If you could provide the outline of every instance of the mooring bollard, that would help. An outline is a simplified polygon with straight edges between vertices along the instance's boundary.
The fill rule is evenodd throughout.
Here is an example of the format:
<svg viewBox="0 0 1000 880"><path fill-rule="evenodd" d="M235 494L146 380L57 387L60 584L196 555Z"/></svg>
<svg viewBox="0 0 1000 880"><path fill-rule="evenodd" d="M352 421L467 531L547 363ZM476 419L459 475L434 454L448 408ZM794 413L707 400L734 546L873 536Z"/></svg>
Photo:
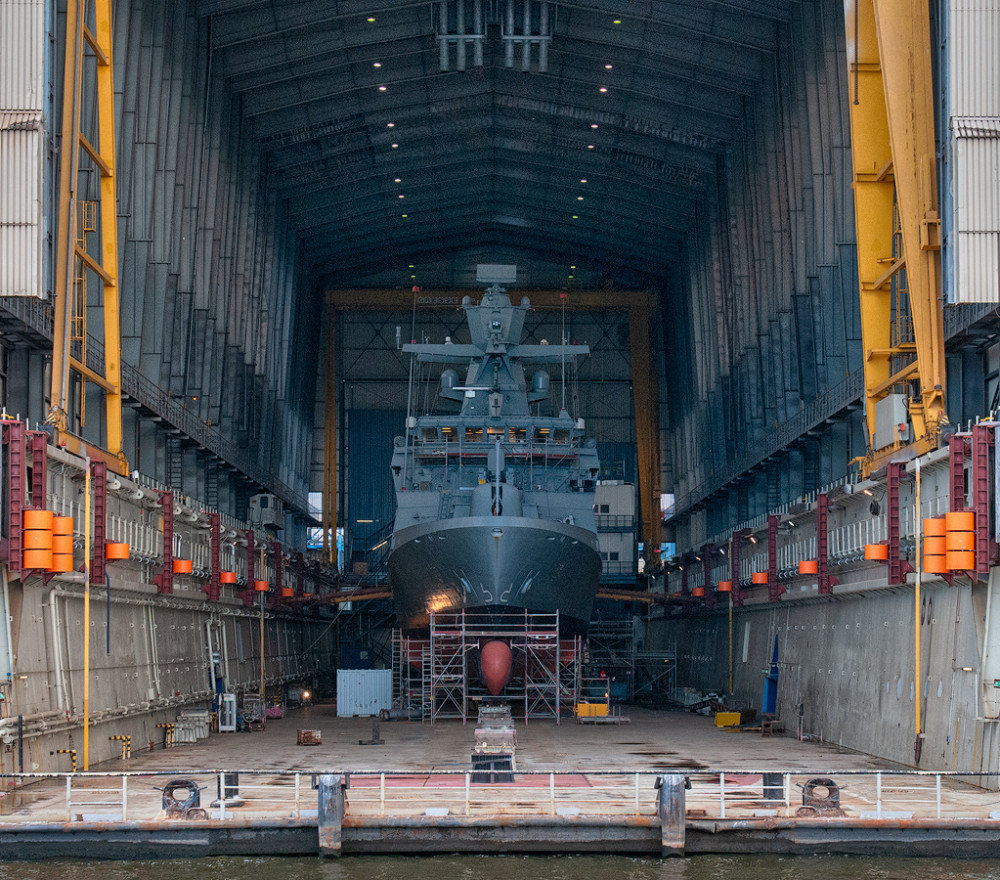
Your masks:
<svg viewBox="0 0 1000 880"><path fill-rule="evenodd" d="M318 818L319 856L336 857L341 856L342 826L345 810L345 782L341 775L322 774L318 779Z"/></svg>
<svg viewBox="0 0 1000 880"><path fill-rule="evenodd" d="M656 784L658 792L657 805L661 826L661 856L683 856L685 843L685 777L679 774L657 776Z"/></svg>

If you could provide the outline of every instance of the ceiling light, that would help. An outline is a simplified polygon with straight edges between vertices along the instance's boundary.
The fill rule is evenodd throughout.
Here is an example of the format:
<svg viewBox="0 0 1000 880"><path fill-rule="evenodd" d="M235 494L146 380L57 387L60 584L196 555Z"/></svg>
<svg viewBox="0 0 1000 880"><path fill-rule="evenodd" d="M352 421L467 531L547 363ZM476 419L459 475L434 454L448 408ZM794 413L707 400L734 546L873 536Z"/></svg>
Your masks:
<svg viewBox="0 0 1000 880"><path fill-rule="evenodd" d="M374 16L369 16L366 20L370 23L374 23L375 21L376 20Z"/></svg>
<svg viewBox="0 0 1000 880"><path fill-rule="evenodd" d="M399 146L399 144L397 143L392 143L391 146L393 149L397 149Z"/></svg>
<svg viewBox="0 0 1000 880"><path fill-rule="evenodd" d="M415 274L411 274L410 279L411 277L411 280L415 279Z"/></svg>
<svg viewBox="0 0 1000 880"><path fill-rule="evenodd" d="M598 128L598 124L594 123L592 123L590 127L595 130Z"/></svg>
<svg viewBox="0 0 1000 880"><path fill-rule="evenodd" d="M622 21L621 19L616 19L612 21L614 25L619 25L623 22ZM369 19L369 21L373 21L375 19Z"/></svg>
<svg viewBox="0 0 1000 880"><path fill-rule="evenodd" d="M580 179L580 183L585 184L588 182L586 178L582 178L584 179Z"/></svg>
<svg viewBox="0 0 1000 880"><path fill-rule="evenodd" d="M576 268L576 266L574 265L572 265L569 267L571 270L575 270Z"/></svg>
<svg viewBox="0 0 1000 880"><path fill-rule="evenodd" d="M575 277L571 274L569 276L568 274L568 279L571 280Z"/></svg>
<svg viewBox="0 0 1000 880"><path fill-rule="evenodd" d="M381 62L373 62L373 67L377 69L381 68L382 66Z"/></svg>
<svg viewBox="0 0 1000 880"><path fill-rule="evenodd" d="M596 147L592 144L588 144L587 149L593 150Z"/></svg>
<svg viewBox="0 0 1000 880"><path fill-rule="evenodd" d="M400 194L399 193L398 198L401 199L405 198L404 194Z"/></svg>
<svg viewBox="0 0 1000 880"><path fill-rule="evenodd" d="M607 88L602 86L599 90L602 93L607 93L608 91L608 89Z"/></svg>
<svg viewBox="0 0 1000 880"><path fill-rule="evenodd" d="M750 537L749 535L749 539L752 544L757 544L758 542L757 538L755 536L751 535Z"/></svg>
<svg viewBox="0 0 1000 880"><path fill-rule="evenodd" d="M572 219L576 220L577 218L578 220L578 215L572 215Z"/></svg>
<svg viewBox="0 0 1000 880"><path fill-rule="evenodd" d="M582 196L578 196L577 199L579 201L583 201L584 199L584 197Z"/></svg>
<svg viewBox="0 0 1000 880"><path fill-rule="evenodd" d="M393 179L395 183L399 183L401 182L401 178L397 177Z"/></svg>
<svg viewBox="0 0 1000 880"><path fill-rule="evenodd" d="M604 65L605 69L609 70L613 69L613 65L609 63Z"/></svg>
<svg viewBox="0 0 1000 880"><path fill-rule="evenodd" d="M395 123L394 122L390 122L386 124L388 128L393 128L395 127Z"/></svg>
<svg viewBox="0 0 1000 880"><path fill-rule="evenodd" d="M401 215L402 219L403 217L404 219L408 217L408 214L405 214L405 213Z"/></svg>
<svg viewBox="0 0 1000 880"><path fill-rule="evenodd" d="M409 263L408 268L411 269L415 268L414 265L415 264L410 264Z"/></svg>
<svg viewBox="0 0 1000 880"><path fill-rule="evenodd" d="M381 92L385 92L388 88L384 85L380 85L379 87L378 85L378 90Z"/></svg>

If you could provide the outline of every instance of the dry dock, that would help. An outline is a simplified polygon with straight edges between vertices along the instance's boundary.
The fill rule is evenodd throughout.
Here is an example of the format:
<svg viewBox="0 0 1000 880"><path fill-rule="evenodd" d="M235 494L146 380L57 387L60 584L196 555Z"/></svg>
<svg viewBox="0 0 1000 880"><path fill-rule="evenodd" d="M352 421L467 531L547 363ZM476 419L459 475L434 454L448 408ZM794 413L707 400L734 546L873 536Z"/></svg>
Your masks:
<svg viewBox="0 0 1000 880"><path fill-rule="evenodd" d="M518 721L514 776L477 777L470 764L474 725L397 721L380 723L381 744L364 744L373 734L370 718L336 718L332 705L299 709L253 733L213 734L205 741L165 748L134 747L131 759L105 764L93 772L35 777L0 799L0 858L70 856L127 858L235 854L502 851L690 853L709 852L823 852L997 855L1000 843L1000 803L989 779L894 768L820 743L716 728L711 718L680 712L630 710L631 724L597 726ZM320 745L297 745L299 730L320 730Z"/></svg>

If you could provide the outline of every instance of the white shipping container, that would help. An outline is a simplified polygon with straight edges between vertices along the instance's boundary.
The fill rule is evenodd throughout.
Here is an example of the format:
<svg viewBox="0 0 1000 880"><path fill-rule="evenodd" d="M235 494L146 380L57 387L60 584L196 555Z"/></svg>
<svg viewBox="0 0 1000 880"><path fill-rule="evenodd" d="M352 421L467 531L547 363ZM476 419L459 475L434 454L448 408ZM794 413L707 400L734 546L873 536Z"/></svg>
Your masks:
<svg viewBox="0 0 1000 880"><path fill-rule="evenodd" d="M355 670L339 669L337 675L337 715L341 717L362 716L375 716L382 710L390 710L392 699L392 669L368 670Z"/></svg>
<svg viewBox="0 0 1000 880"><path fill-rule="evenodd" d="M42 167L43 145L42 116L41 111L19 112L0 112L0 220L0 296L41 296L42 214Z"/></svg>

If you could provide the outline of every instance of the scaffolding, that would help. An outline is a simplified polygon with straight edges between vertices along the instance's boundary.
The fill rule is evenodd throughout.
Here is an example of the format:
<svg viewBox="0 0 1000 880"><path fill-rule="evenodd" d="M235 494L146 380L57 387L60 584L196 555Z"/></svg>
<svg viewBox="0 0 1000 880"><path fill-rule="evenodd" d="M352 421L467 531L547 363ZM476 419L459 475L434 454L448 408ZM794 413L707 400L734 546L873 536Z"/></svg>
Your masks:
<svg viewBox="0 0 1000 880"><path fill-rule="evenodd" d="M563 710L570 710L579 697L582 638L560 639L558 613L532 613L527 611L507 613L462 613L432 614L428 635L420 637L406 636L396 631L393 635L394 705L408 714L418 710L422 720L459 719L464 723L478 715L478 704L492 697L478 681L478 656L480 648L489 641L501 640L510 645L513 660L511 679L498 698L507 701L525 720L549 718L559 723Z"/></svg>
<svg viewBox="0 0 1000 880"><path fill-rule="evenodd" d="M588 635L586 656L582 665L587 685L583 687L583 697L598 696L597 691L607 689L610 699L625 702L633 702L639 699L650 700L668 696L675 686L676 674L676 649L646 650L643 638L637 634L635 621L629 620L605 620L592 622ZM600 682L600 686L595 688L594 682Z"/></svg>

